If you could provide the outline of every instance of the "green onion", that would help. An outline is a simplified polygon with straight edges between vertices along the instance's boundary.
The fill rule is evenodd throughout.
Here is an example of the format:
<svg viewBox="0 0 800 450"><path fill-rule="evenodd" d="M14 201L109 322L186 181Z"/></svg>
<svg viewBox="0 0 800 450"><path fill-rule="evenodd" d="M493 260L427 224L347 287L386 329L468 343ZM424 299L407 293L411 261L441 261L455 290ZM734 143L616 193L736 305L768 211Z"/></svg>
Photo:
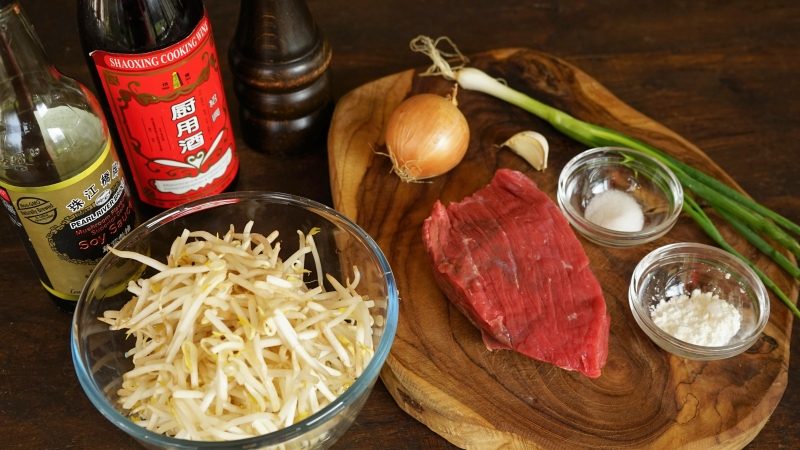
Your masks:
<svg viewBox="0 0 800 450"><path fill-rule="evenodd" d="M718 209L718 214L724 218L733 228L749 242L763 253L770 256L776 263L793 277L796 278L800 277L800 268L786 257L784 254L779 252L760 236L756 233L744 223L729 213Z"/></svg>
<svg viewBox="0 0 800 450"><path fill-rule="evenodd" d="M800 278L800 269L761 235L800 258L800 244L790 233L800 234L800 226L709 175L678 160L658 148L614 130L580 120L560 110L543 103L501 83L481 70L470 67L465 67L467 60L449 38L443 37L434 40L426 36L419 36L411 41L410 46L413 51L422 53L431 58L433 65L421 75L438 75L457 82L462 88L487 94L521 108L548 122L558 131L579 142L592 147L619 146L638 150L659 160L672 170L681 183L685 191L701 199L753 245L768 256L795 279ZM765 273L726 242L713 222L693 198L687 195L684 202L684 210L712 240L724 249L740 258L753 268L768 288L800 319L800 311L788 297ZM437 48L443 41L451 50L444 50Z"/></svg>
<svg viewBox="0 0 800 450"><path fill-rule="evenodd" d="M759 277L767 288L771 290L790 310L796 317L800 318L800 311L797 307L781 289L757 266L751 261L745 257L727 242L713 223L696 201L689 196L685 196L684 200L685 210L695 221L721 248L738 257L747 263Z"/></svg>

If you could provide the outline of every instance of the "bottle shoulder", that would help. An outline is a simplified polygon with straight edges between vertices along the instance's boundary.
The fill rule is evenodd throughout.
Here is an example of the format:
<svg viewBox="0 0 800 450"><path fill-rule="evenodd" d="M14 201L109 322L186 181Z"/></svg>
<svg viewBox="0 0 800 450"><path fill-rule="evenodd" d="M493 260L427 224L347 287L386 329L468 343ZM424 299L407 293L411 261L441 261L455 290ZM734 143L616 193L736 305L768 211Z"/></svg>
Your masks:
<svg viewBox="0 0 800 450"><path fill-rule="evenodd" d="M158 50L174 44L187 37L205 13L202 0L168 0L154 1L104 0L79 0L78 5L78 19L80 38L85 52L89 53L96 50L118 53L143 53Z"/></svg>
<svg viewBox="0 0 800 450"><path fill-rule="evenodd" d="M90 166L102 153L109 139L107 125L97 102L89 91L78 82L66 77L61 77L56 82L43 80L33 74L26 74L25 82L31 86L31 110L20 109L20 102L7 98L0 105L0 179L9 184L22 187L39 186L54 184L77 175ZM41 162L37 156L46 151L48 163L53 165L53 170L47 171L36 177L30 176Z"/></svg>

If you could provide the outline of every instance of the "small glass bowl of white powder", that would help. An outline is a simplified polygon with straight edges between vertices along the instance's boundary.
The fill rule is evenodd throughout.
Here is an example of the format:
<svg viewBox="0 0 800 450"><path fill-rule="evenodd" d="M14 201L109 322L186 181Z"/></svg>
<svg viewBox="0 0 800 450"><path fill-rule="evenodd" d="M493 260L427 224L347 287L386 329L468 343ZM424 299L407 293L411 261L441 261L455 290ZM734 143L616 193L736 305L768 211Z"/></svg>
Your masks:
<svg viewBox="0 0 800 450"><path fill-rule="evenodd" d="M584 151L566 164L559 177L557 192L558 204L573 227L588 239L598 244L615 247L624 247L638 245L657 239L667 233L677 221L683 202L683 189L673 172L660 162L638 151L617 147L602 147Z"/></svg>
<svg viewBox="0 0 800 450"><path fill-rule="evenodd" d="M769 298L766 288L753 270L737 257L719 248L697 243L677 243L660 247L643 258L633 272L628 294L632 314L644 332L662 349L687 359L708 360L728 358L744 352L757 340L766 325L769 315Z"/></svg>

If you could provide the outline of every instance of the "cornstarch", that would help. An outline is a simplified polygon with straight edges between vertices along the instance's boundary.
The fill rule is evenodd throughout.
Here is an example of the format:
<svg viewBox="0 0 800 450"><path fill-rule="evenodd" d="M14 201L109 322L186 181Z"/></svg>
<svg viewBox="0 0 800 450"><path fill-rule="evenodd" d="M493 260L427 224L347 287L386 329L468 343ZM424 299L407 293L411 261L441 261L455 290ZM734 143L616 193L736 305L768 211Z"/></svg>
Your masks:
<svg viewBox="0 0 800 450"><path fill-rule="evenodd" d="M651 308L651 316L655 324L669 334L676 338L689 343L702 346L721 346L727 344L734 335L739 331L741 320L741 314L734 306L709 292L702 292L697 288L688 296L684 294L668 299L662 299L658 304Z"/></svg>

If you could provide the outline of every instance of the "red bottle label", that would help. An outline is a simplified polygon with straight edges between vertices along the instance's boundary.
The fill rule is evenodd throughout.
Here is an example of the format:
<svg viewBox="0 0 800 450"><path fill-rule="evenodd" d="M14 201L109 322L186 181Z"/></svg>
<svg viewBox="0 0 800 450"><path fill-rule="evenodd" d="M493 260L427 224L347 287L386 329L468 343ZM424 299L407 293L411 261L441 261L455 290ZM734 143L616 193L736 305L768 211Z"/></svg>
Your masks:
<svg viewBox="0 0 800 450"><path fill-rule="evenodd" d="M96 51L91 53L111 109L139 198L144 202L160 208L168 208L221 192L234 180L239 162L235 150L235 143L221 77L219 63L208 18L204 15L192 33L180 42L160 50L141 54L125 54Z"/></svg>

